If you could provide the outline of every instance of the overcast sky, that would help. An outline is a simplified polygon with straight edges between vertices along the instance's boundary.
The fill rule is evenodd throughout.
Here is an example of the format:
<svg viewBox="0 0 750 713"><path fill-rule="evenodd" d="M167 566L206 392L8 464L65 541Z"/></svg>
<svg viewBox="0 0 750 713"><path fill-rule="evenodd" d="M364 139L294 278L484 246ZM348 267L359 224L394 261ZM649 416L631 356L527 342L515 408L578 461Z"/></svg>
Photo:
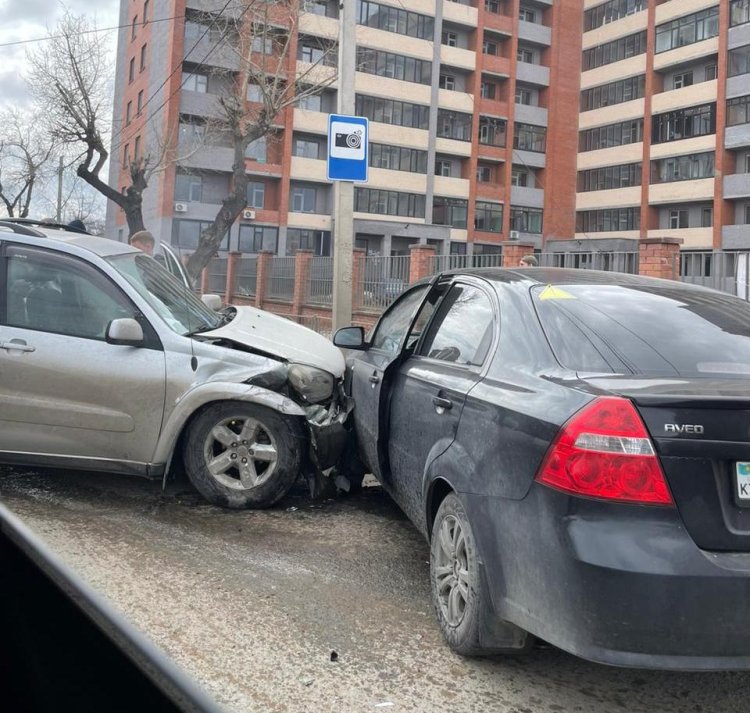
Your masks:
<svg viewBox="0 0 750 713"><path fill-rule="evenodd" d="M54 27L64 8L67 7L76 14L85 14L100 27L111 27L117 24L119 9L119 0L67 0L63 3L55 0L0 0L0 45L4 43L43 37ZM26 51L35 44L19 45L0 47L0 107L12 104L24 104L28 99L28 92L23 79ZM116 32L108 33L112 40L111 47L113 59L116 48Z"/></svg>

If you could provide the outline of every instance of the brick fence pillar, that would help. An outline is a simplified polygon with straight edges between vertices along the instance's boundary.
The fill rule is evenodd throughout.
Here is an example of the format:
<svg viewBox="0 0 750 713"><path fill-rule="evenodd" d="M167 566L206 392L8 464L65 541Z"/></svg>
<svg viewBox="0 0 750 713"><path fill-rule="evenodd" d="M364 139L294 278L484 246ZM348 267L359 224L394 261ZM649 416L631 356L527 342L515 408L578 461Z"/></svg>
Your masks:
<svg viewBox="0 0 750 713"><path fill-rule="evenodd" d="M295 258L294 283L292 306L292 313L295 315L300 315L308 296L308 287L313 250L300 249L296 251Z"/></svg>
<svg viewBox="0 0 750 713"><path fill-rule="evenodd" d="M234 251L229 253L228 257L227 266L226 284L225 289L225 303L230 304L234 298L236 289L237 275L237 270L242 253Z"/></svg>
<svg viewBox="0 0 750 713"><path fill-rule="evenodd" d="M662 237L664 238L647 238L639 240L639 274L643 276L680 280L679 260L680 246L684 241L679 238Z"/></svg>
<svg viewBox="0 0 750 713"><path fill-rule="evenodd" d="M257 261L255 307L262 308L265 301L266 296L268 279L271 267L271 260L274 255L273 251L261 251L258 255Z"/></svg>
<svg viewBox="0 0 750 713"><path fill-rule="evenodd" d="M502 266L505 268L512 268L519 267L520 260L525 256L534 254L534 245L527 243L519 243L520 242L507 242L503 244L502 253Z"/></svg>
<svg viewBox="0 0 750 713"><path fill-rule="evenodd" d="M352 306L353 310L361 309L362 305L364 291L365 273L365 264L366 250L362 248L353 248L352 275Z"/></svg>
<svg viewBox="0 0 750 713"><path fill-rule="evenodd" d="M432 260L436 255L436 248L432 246L420 244L410 245L410 250L409 283L412 284L432 274Z"/></svg>

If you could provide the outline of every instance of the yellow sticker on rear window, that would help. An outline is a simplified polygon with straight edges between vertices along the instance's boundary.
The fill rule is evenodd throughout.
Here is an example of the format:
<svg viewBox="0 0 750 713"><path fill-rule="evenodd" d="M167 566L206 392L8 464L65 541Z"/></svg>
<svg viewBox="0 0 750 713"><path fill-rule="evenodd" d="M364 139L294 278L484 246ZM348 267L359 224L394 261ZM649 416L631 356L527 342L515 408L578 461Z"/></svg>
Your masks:
<svg viewBox="0 0 750 713"><path fill-rule="evenodd" d="M549 285L540 293L539 298L540 301L549 300L559 300L576 299L574 296L560 288L552 285Z"/></svg>

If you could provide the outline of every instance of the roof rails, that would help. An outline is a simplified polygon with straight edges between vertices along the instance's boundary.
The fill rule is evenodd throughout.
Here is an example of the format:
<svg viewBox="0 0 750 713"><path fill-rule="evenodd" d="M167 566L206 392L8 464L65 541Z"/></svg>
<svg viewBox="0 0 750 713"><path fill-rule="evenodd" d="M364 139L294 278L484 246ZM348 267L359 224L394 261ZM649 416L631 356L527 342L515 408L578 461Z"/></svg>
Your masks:
<svg viewBox="0 0 750 713"><path fill-rule="evenodd" d="M37 237L46 237L42 232L33 229L22 224L19 224L13 221L4 219L0 221L0 229L5 228L16 234Z"/></svg>
<svg viewBox="0 0 750 713"><path fill-rule="evenodd" d="M2 222L12 223L20 225L36 226L51 229L63 230L69 232L88 235L88 232L79 228L49 220L26 218L4 218Z"/></svg>

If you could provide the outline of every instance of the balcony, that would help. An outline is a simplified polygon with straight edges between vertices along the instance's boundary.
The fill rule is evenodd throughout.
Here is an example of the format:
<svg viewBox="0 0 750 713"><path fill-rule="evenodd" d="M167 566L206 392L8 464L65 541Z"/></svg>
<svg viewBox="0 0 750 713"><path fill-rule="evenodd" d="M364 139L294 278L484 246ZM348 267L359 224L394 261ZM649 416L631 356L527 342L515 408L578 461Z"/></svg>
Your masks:
<svg viewBox="0 0 750 713"><path fill-rule="evenodd" d="M678 89L662 92L652 97L652 113L657 114L682 108L696 106L716 101L718 85L717 79L702 82Z"/></svg>
<svg viewBox="0 0 750 713"><path fill-rule="evenodd" d="M688 15L716 6L716 0L679 0L679 2L668 2L657 5L655 12L655 24L659 25L680 17Z"/></svg>
<svg viewBox="0 0 750 713"><path fill-rule="evenodd" d="M543 86L549 86L550 80L550 68L542 65L532 64L524 62L518 62L516 72L517 81L527 83Z"/></svg>
<svg viewBox="0 0 750 713"><path fill-rule="evenodd" d="M180 161L181 165L189 168L204 169L215 171L231 171L234 158L234 152L232 148L217 146L205 146L200 148ZM179 153L184 153L182 148L178 148Z"/></svg>
<svg viewBox="0 0 750 713"><path fill-rule="evenodd" d="M311 111L295 108L294 113L293 126L296 131L302 131L310 133L323 134L327 134L328 128L328 114L321 112Z"/></svg>
<svg viewBox="0 0 750 713"><path fill-rule="evenodd" d="M723 180L723 197L730 200L740 198L746 198L750 197L750 173L744 173L742 174L726 175Z"/></svg>
<svg viewBox="0 0 750 713"><path fill-rule="evenodd" d="M582 130L596 126L603 126L632 119L638 119L644 117L645 105L645 100L643 98L634 100L597 108L592 110L579 113L579 129Z"/></svg>
<svg viewBox="0 0 750 713"><path fill-rule="evenodd" d="M457 24L469 27L477 27L478 23L478 12L477 8L455 2L447 2L443 4L443 21Z"/></svg>
<svg viewBox="0 0 750 713"><path fill-rule="evenodd" d="M627 187L597 191L591 191L581 192L576 194L576 209L580 211L593 210L611 208L624 208L640 204L641 202L641 186L631 186Z"/></svg>
<svg viewBox="0 0 750 713"><path fill-rule="evenodd" d="M552 42L552 35L551 28L540 24L527 22L519 19L518 28L518 36L519 40L533 43L539 45L550 46Z"/></svg>
<svg viewBox="0 0 750 713"><path fill-rule="evenodd" d="M728 39L728 48L732 49L750 44L750 23L746 23L738 26L729 28Z"/></svg>
<svg viewBox="0 0 750 713"><path fill-rule="evenodd" d="M322 37L331 40L338 40L338 33L339 23L338 19L310 13L301 13L299 19L299 30L300 34Z"/></svg>
<svg viewBox="0 0 750 713"><path fill-rule="evenodd" d="M670 229L659 229L649 230L647 234L647 238L665 238L670 237L683 239L681 249L712 249L713 243L713 228L696 227L698 228Z"/></svg>
<svg viewBox="0 0 750 713"><path fill-rule="evenodd" d="M711 55L718 53L719 47L719 37L709 39L697 42L656 54L654 58L654 71L663 71L669 68L692 63Z"/></svg>
<svg viewBox="0 0 750 713"><path fill-rule="evenodd" d="M230 19L238 19L242 14L243 6L240 2L231 3L227 8L222 0L186 0L185 5L186 9L190 9L197 10L203 13L220 14L225 18Z"/></svg>
<svg viewBox="0 0 750 713"><path fill-rule="evenodd" d="M750 249L750 225L741 224L735 225L727 225L722 228L722 248L729 250L735 249L744 250Z"/></svg>
<svg viewBox="0 0 750 713"><path fill-rule="evenodd" d="M544 208L544 190L540 188L533 188L518 186L511 186L511 205L516 206L539 208Z"/></svg>
<svg viewBox="0 0 750 713"><path fill-rule="evenodd" d="M637 162L642 160L643 156L643 142L638 142L624 145L611 147L590 151L578 153L578 170L586 170L603 166Z"/></svg>
<svg viewBox="0 0 750 713"><path fill-rule="evenodd" d="M744 96L750 93L750 90L748 82L748 74L741 75L727 78L726 91L726 95L728 99L740 96Z"/></svg>
<svg viewBox="0 0 750 713"><path fill-rule="evenodd" d="M548 109L537 106L533 106L521 104L516 104L515 109L514 120L517 122L530 124L538 126L548 126Z"/></svg>
<svg viewBox="0 0 750 713"><path fill-rule="evenodd" d="M477 54L473 51L456 47L451 47L447 45L441 45L440 50L440 60L441 64L464 69L471 71L475 71Z"/></svg>
<svg viewBox="0 0 750 713"><path fill-rule="evenodd" d="M187 62L194 62L200 60L205 65L235 71L239 70L240 66L240 62L238 54L235 48L226 43L221 43L217 45L209 39L207 35L196 42L187 38L185 39L185 43L183 57Z"/></svg>
<svg viewBox="0 0 750 713"><path fill-rule="evenodd" d="M222 115L219 105L219 96L212 94L200 92L188 91L183 89L180 98L180 113L184 115L216 118Z"/></svg>
<svg viewBox="0 0 750 713"><path fill-rule="evenodd" d="M474 107L474 100L473 95L463 92L440 89L438 102L440 107L466 113L473 113Z"/></svg>
<svg viewBox="0 0 750 713"><path fill-rule="evenodd" d="M427 193L427 178L425 174L392 170L381 168L370 167L367 186L373 188L388 190L392 190L397 186L399 191L421 194ZM321 162L324 166L324 175L325 173L325 162Z"/></svg>
<svg viewBox="0 0 750 713"><path fill-rule="evenodd" d="M303 157L293 156L291 160L290 175L293 180L316 181L327 182L326 169L326 162L322 160L312 159Z"/></svg>
<svg viewBox="0 0 750 713"><path fill-rule="evenodd" d="M730 149L736 149L750 146L750 123L733 126L727 126L725 130L725 148Z"/></svg>
<svg viewBox="0 0 750 713"><path fill-rule="evenodd" d="M713 201L715 180L712 176L711 178L679 181L649 185L649 205L659 205L703 201Z"/></svg>
<svg viewBox="0 0 750 713"><path fill-rule="evenodd" d="M544 168L546 165L546 154L544 153L528 151L517 149L513 149L513 163L519 163L530 168Z"/></svg>

